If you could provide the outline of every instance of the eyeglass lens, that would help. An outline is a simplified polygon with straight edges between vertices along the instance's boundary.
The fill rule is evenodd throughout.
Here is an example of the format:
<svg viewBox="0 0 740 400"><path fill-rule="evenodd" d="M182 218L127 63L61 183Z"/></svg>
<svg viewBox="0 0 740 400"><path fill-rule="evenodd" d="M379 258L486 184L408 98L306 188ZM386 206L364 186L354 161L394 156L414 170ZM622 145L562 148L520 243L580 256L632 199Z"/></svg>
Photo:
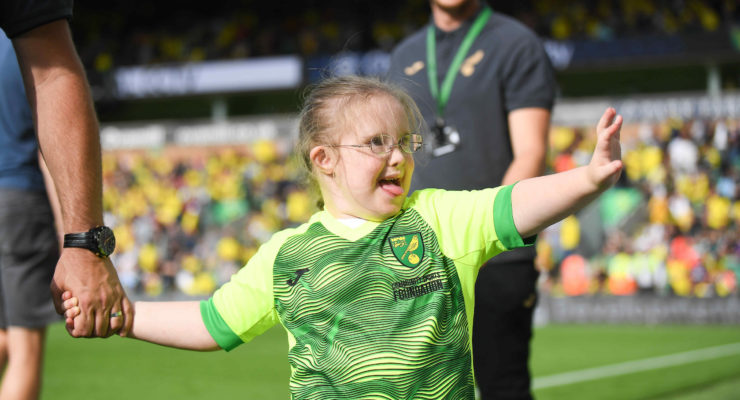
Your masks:
<svg viewBox="0 0 740 400"><path fill-rule="evenodd" d="M370 142L370 146L372 151L377 154L390 153L395 145L393 138L389 135L384 134L382 135L378 135L372 138ZM405 153L412 153L417 151L421 146L421 135L415 134L407 134L399 139L398 145Z"/></svg>

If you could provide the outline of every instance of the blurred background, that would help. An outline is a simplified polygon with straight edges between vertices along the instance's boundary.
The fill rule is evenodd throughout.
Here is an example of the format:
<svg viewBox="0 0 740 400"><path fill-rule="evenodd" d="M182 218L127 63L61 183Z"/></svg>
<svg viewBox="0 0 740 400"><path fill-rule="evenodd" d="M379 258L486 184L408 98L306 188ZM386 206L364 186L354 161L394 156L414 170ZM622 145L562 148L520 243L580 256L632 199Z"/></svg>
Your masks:
<svg viewBox="0 0 740 400"><path fill-rule="evenodd" d="M594 144L595 123L605 108L613 105L625 120L622 136L625 170L619 184L586 209L541 233L538 243L541 297L536 310L532 365L535 392L540 399L631 398L735 399L740 388L740 288L740 4L735 0L524 0L490 2L494 10L515 17L538 33L557 72L559 90L549 140L548 172L558 172L587 163ZM129 0L125 2L77 1L71 27L92 87L102 128L105 222L114 228L119 245L112 258L125 288L133 299L203 299L231 277L275 231L304 222L314 210L314 201L303 188L291 156L301 98L305 86L332 74L385 75L391 50L402 38L429 22L428 0L315 0L186 2ZM287 362L273 354L287 352L284 333L278 329L237 350L243 356L197 355L116 340L126 350L112 351L111 344L71 341L59 326L51 337L45 398L77 398L81 387L89 393L110 393L109 398L214 398L220 389L225 397L240 392L248 398L287 398ZM729 381L729 385L691 398L676 395ZM577 385L567 371L587 369L590 381ZM696 349L716 346L708 353L690 353ZM101 365L113 353L116 364ZM638 361L653 356L650 366Z"/></svg>
<svg viewBox="0 0 740 400"><path fill-rule="evenodd" d="M331 74L385 75L390 50L404 37L429 22L428 1L223 1L182 8L177 2L130 1L123 3L77 1L72 26L76 43L88 73L102 126L106 223L114 227L119 245L113 257L125 288L135 297L176 298L208 295L238 270L274 231L300 223L314 211L313 201L302 187L290 156L303 87ZM511 14L539 34L557 72L560 92L553 115L548 170L554 173L586 163L594 143L594 123L608 105L624 116L623 153L626 169L621 182L594 205L543 232L538 243L542 298L537 321L605 318L598 302L619 297L625 306L608 318L647 321L686 319L740 322L738 310L740 263L740 5L732 0L641 1L633 0L566 1L534 0L490 3L496 11ZM651 309L630 307L629 298L639 298L640 305L655 304ZM685 301L706 299L691 308Z"/></svg>

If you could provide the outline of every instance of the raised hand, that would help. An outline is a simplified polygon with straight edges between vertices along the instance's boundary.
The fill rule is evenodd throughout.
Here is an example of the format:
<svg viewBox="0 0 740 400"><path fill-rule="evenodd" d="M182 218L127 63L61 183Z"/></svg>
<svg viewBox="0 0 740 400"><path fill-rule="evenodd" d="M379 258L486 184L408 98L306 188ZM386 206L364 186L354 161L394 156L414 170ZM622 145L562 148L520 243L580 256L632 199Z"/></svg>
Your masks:
<svg viewBox="0 0 740 400"><path fill-rule="evenodd" d="M620 134L622 119L613 108L607 108L597 125L597 142L589 165L554 174L523 180L516 184L512 191L512 211L516 228L522 237L530 237L540 232L548 226L583 208L616 182L623 168L621 159Z"/></svg>
<svg viewBox="0 0 740 400"><path fill-rule="evenodd" d="M598 191L600 192L615 184L619 178L623 165L621 159L620 132L623 120L621 116L616 114L615 109L610 107L603 114L597 125L597 142L590 162L588 166L588 176L591 182L596 186Z"/></svg>

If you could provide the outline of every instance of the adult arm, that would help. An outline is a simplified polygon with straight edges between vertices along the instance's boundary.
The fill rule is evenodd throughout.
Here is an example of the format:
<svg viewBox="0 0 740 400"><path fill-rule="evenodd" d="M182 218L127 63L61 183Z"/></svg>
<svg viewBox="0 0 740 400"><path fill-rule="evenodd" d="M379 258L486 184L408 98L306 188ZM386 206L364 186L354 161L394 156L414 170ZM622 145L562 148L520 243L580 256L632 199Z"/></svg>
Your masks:
<svg viewBox="0 0 740 400"><path fill-rule="evenodd" d="M589 165L560 173L523 180L516 184L512 191L512 210L515 226L522 237L530 237L538 233L546 227L560 220L582 208L597 197L616 182L622 170L621 151L619 140L619 134L623 118L616 115L614 108L608 108L597 125L597 143Z"/></svg>
<svg viewBox="0 0 740 400"><path fill-rule="evenodd" d="M539 176L544 173L547 150L547 140L553 103L555 98L557 85L552 67L540 41L533 32L517 24L509 24L510 37L503 46L507 46L507 56L503 60L503 77L501 82L503 86L504 104L506 110L509 135L513 158L502 180L502 184L512 184L523 179Z"/></svg>
<svg viewBox="0 0 740 400"><path fill-rule="evenodd" d="M41 152L56 186L62 214L64 233L83 232L102 224L101 159L98 126L84 70L77 55L66 20L58 20L33 29L13 38L13 42L21 69L38 136ZM123 290L111 261L107 258L99 258L86 249L67 248L62 251L51 286L56 308L61 313L60 295L65 290L71 290L79 298L82 314L69 331L72 336L108 336L119 330L124 335L129 331L133 318L133 309ZM111 312L122 311L125 318L109 318Z"/></svg>
<svg viewBox="0 0 740 400"><path fill-rule="evenodd" d="M503 178L502 185L508 185L524 179L541 176L544 172L547 147L547 138L550 121L550 111L544 108L531 107L518 109L511 111L508 116L508 121L513 158Z"/></svg>

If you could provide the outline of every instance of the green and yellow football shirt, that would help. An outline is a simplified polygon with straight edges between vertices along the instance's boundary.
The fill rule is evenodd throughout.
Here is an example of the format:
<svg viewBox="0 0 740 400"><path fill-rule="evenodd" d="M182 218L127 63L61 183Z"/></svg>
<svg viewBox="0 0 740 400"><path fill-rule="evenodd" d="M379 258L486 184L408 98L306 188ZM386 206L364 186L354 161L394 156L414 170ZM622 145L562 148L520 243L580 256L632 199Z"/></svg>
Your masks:
<svg viewBox="0 0 740 400"><path fill-rule="evenodd" d="M530 244L522 239L514 227L511 209L511 185L499 188L468 192L455 192L431 189L416 192L408 198L398 215L379 223L368 221L352 230L325 211L316 213L305 225L276 233L238 273L200 306L204 323L217 343L227 351L252 339L277 323L282 324L288 333L291 371L290 389L294 399L407 399L474 398L471 343L475 278L482 263L502 251Z"/></svg>

